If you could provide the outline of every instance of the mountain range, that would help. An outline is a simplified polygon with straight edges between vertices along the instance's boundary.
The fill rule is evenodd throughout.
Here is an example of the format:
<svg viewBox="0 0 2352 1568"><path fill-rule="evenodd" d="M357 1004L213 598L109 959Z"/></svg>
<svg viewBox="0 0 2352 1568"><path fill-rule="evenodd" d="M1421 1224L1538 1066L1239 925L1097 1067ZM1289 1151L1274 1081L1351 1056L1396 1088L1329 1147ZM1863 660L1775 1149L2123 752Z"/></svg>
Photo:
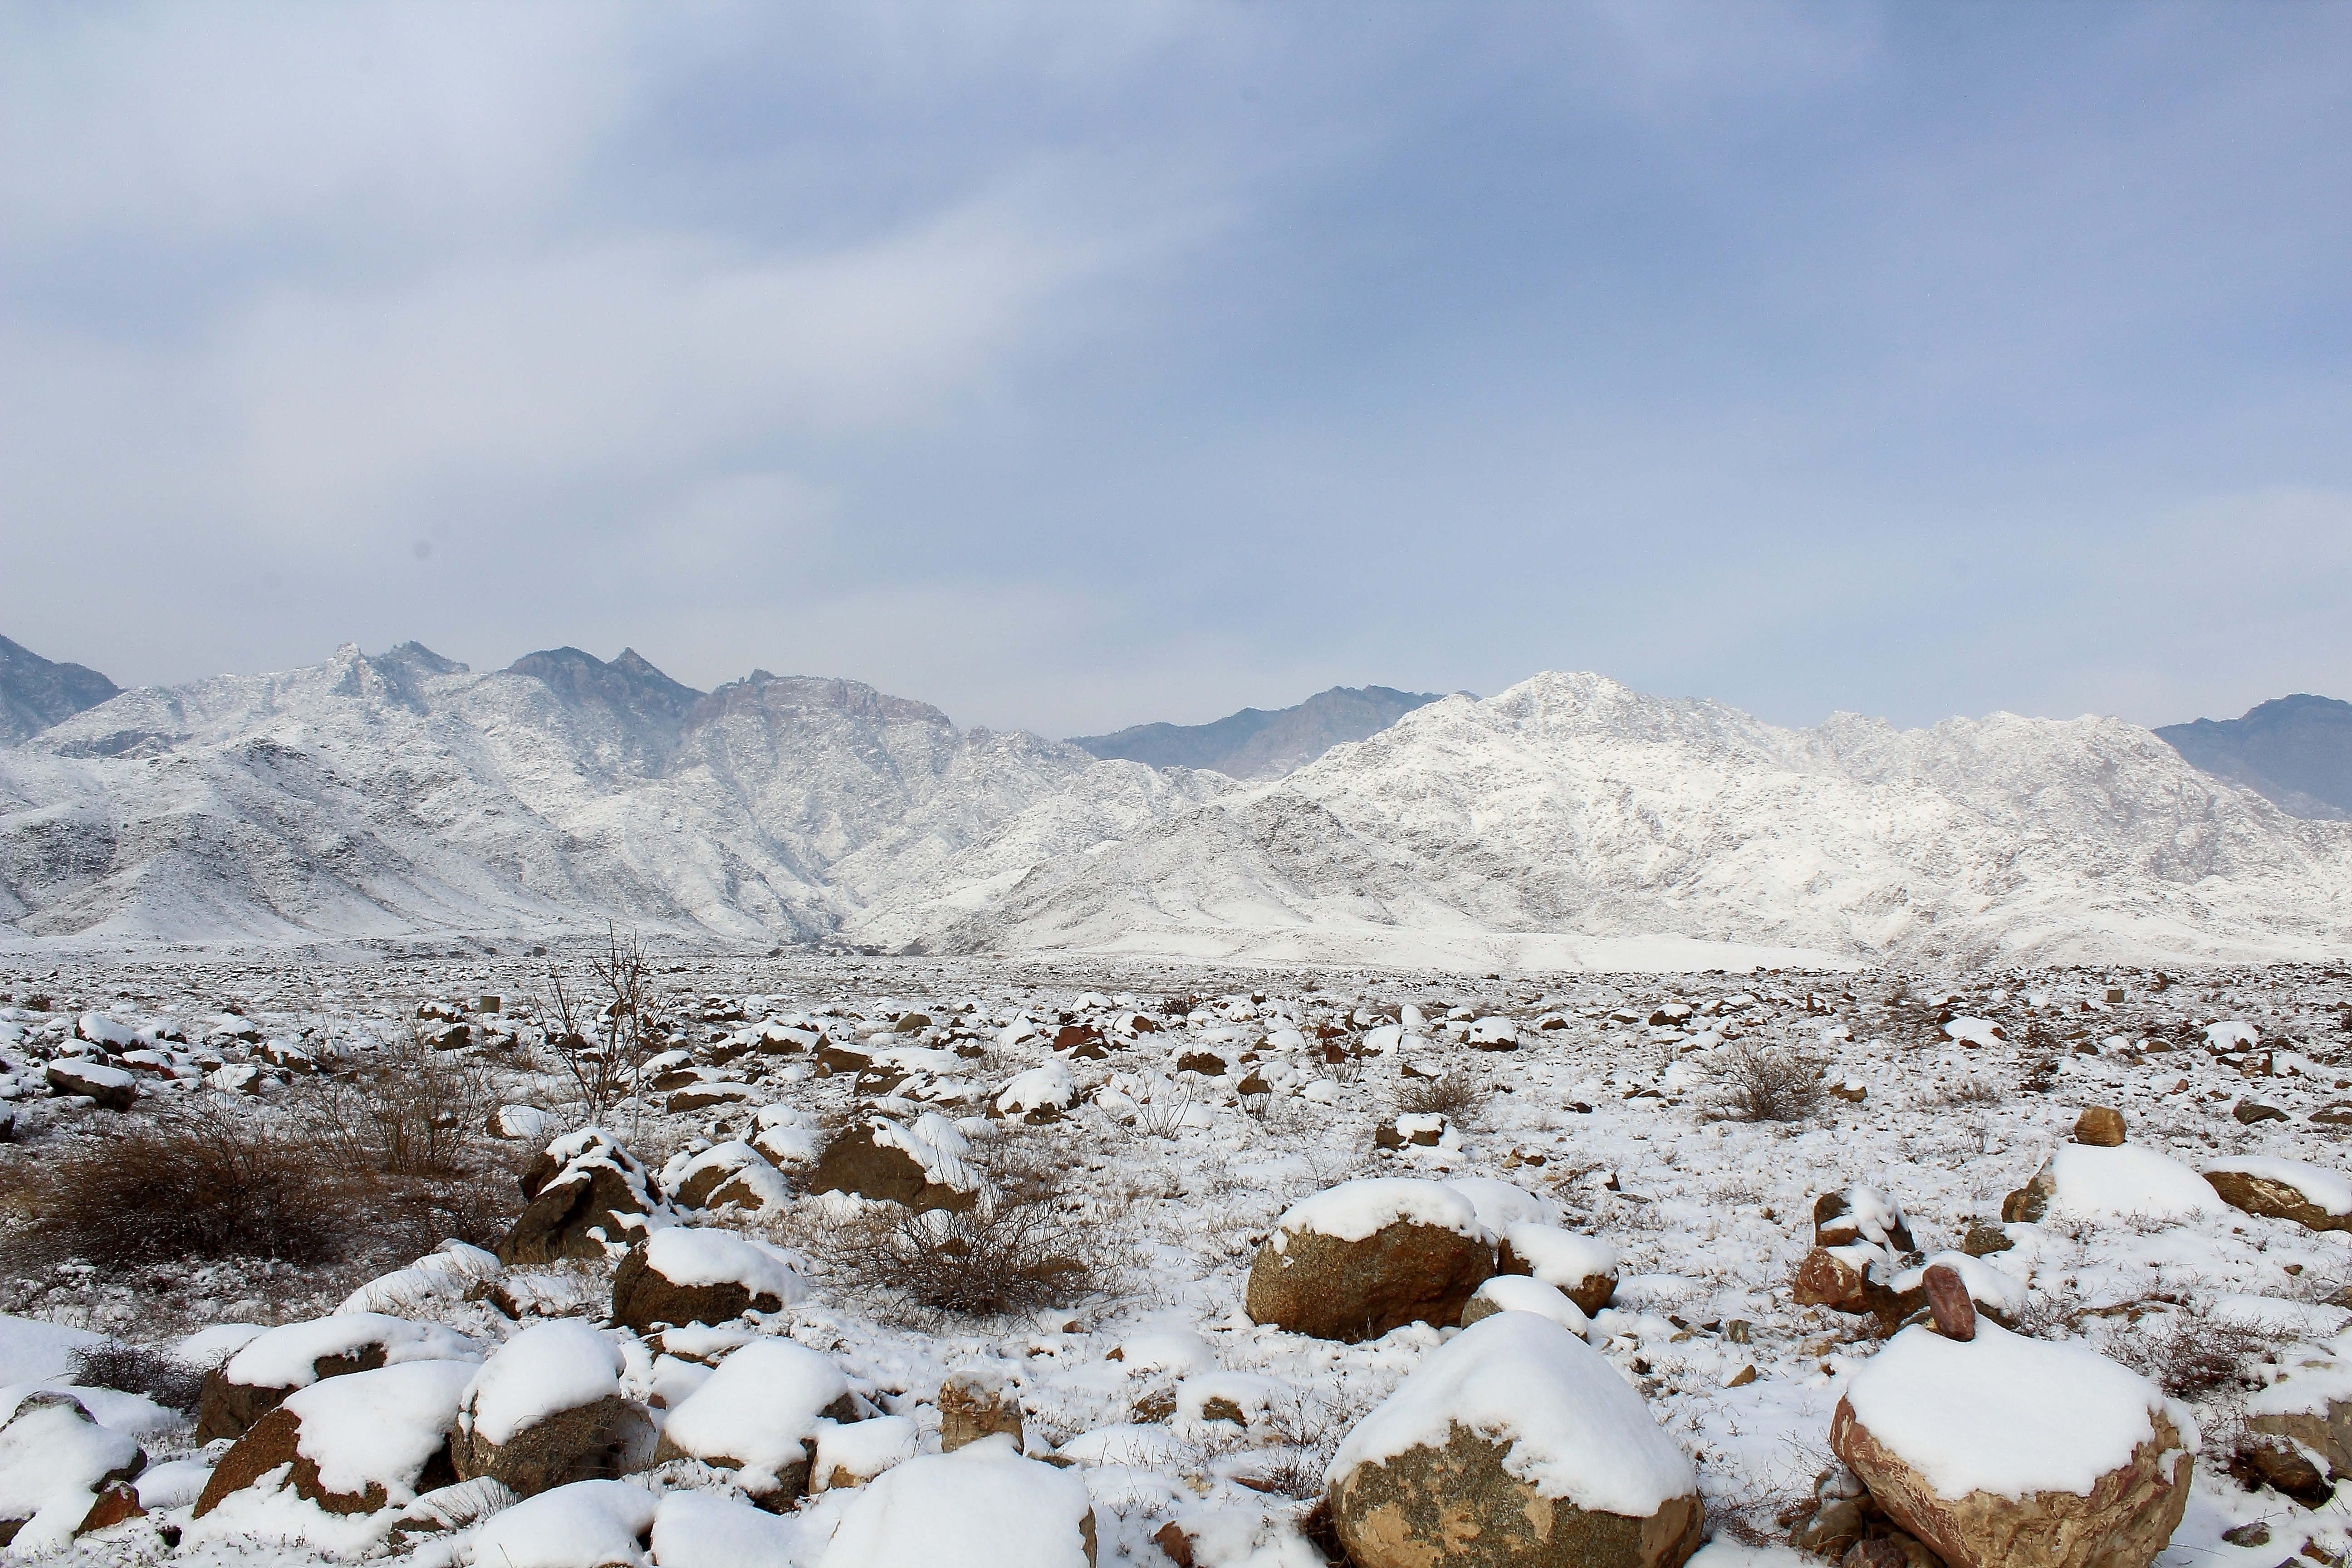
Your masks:
<svg viewBox="0 0 2352 1568"><path fill-rule="evenodd" d="M373 658L348 645L314 668L118 692L0 752L0 942L379 942L601 931L606 920L703 942L845 942L878 950L962 952L1072 948L1291 961L1549 966L1622 960L1694 968L1754 956L2145 959L2305 955L2352 952L2352 824L2307 820L2196 767L2153 732L2116 720L1958 719L1918 731L1843 714L1812 730L1778 729L1718 702L1643 696L1598 675L1544 673L1488 700L1340 689L1251 727L1160 739L1277 766L1286 752L1255 737L1336 731L1347 704L1412 702L1392 723L1270 778L1093 754L1081 744L957 726L936 708L845 680L754 673L705 694L673 680L627 649L610 662L562 647L481 674L410 643Z"/></svg>
<svg viewBox="0 0 2352 1568"><path fill-rule="evenodd" d="M2352 702L2298 693L2262 703L2236 721L2200 720L2155 731L2200 769L2245 785L2298 817L2352 820Z"/></svg>
<svg viewBox="0 0 2352 1568"><path fill-rule="evenodd" d="M1410 693L1376 686L1359 689L1334 687L1289 708L1271 712L1251 708L1207 724L1186 726L1155 723L1131 727L1110 735L1073 737L1070 742L1097 758L1135 760L1151 766L1209 769L1240 780L1276 778L1316 760L1336 744L1367 739L1410 711L1439 700L1436 693Z"/></svg>

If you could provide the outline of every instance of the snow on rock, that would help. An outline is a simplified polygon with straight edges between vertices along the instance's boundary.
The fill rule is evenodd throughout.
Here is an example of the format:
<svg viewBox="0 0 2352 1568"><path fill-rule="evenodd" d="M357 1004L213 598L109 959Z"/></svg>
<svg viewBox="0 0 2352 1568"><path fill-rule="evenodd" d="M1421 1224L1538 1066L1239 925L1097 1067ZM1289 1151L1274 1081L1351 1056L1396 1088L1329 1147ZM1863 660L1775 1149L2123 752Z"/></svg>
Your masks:
<svg viewBox="0 0 2352 1568"><path fill-rule="evenodd" d="M2207 1044L2212 1050L2224 1052L2256 1047L2260 1044L2261 1035L2257 1026L2240 1020L2227 1020L2208 1025L2203 1032Z"/></svg>
<svg viewBox="0 0 2352 1568"><path fill-rule="evenodd" d="M1900 1297L1923 1289L1927 1268L1941 1266L1955 1270L1971 1300L2012 1326L2030 1303L2028 1285L1989 1261L1957 1251L1941 1251L1927 1257L1920 1267L1895 1274L1889 1288Z"/></svg>
<svg viewBox="0 0 2352 1568"><path fill-rule="evenodd" d="M652 1526L651 1542L655 1561L663 1568L815 1568L825 1543L821 1531L798 1519L777 1516L743 1502L702 1492L681 1490L664 1495Z"/></svg>
<svg viewBox="0 0 2352 1568"><path fill-rule="evenodd" d="M1444 1184L1470 1199L1479 1223L1493 1235L1500 1238L1511 1225L1524 1222L1557 1226L1563 1216L1558 1204L1549 1197L1535 1194L1510 1183L1490 1178L1464 1177L1448 1180Z"/></svg>
<svg viewBox="0 0 2352 1568"><path fill-rule="evenodd" d="M2205 1164L2203 1175L2217 1195L2235 1208L2252 1214L2294 1221L2316 1231L2352 1229L2352 1181L2337 1172L2297 1161L2273 1156L2252 1155L2226 1158Z"/></svg>
<svg viewBox="0 0 2352 1568"><path fill-rule="evenodd" d="M1008 1115L1031 1112L1045 1109L1066 1110L1076 1094L1075 1079L1066 1063L1057 1059L1021 1073L1011 1079L993 1102L997 1111Z"/></svg>
<svg viewBox="0 0 2352 1568"><path fill-rule="evenodd" d="M2058 1145L2050 1160L2054 1193L2050 1210L2052 1216L2099 1220L2129 1217L2155 1221L2181 1219L2214 1211L2221 1205L2211 1186L2191 1168L2150 1148L2133 1144L2107 1147L2068 1142Z"/></svg>
<svg viewBox="0 0 2352 1568"><path fill-rule="evenodd" d="M737 1483L757 1499L788 1501L806 1491L812 1459L810 1447L826 1421L845 1419L849 1413L849 1383L831 1358L784 1339L761 1339L733 1351L701 1386L669 1413L661 1434L658 1458L690 1458L715 1464L726 1459L737 1471Z"/></svg>
<svg viewBox="0 0 2352 1568"><path fill-rule="evenodd" d="M480 1568L643 1568L649 1562L644 1548L665 1500L647 1489L625 1481L593 1479L553 1489L498 1513L477 1531L471 1544L471 1561ZM743 1558L748 1568L760 1559Z"/></svg>
<svg viewBox="0 0 2352 1568"><path fill-rule="evenodd" d="M1446 1560L1449 1542L1470 1529L1503 1560L1680 1563L1699 1542L1704 1521L1692 1461L1654 1423L1642 1398L1605 1358L1558 1324L1531 1312L1504 1311L1476 1321L1434 1352L1345 1437L1327 1470L1335 1525L1353 1558L1369 1568ZM1624 1548L1653 1543L1666 1549L1641 1556Z"/></svg>
<svg viewBox="0 0 2352 1568"><path fill-rule="evenodd" d="M731 1205L753 1211L779 1208L790 1201L791 1190L761 1149L742 1140L730 1140L697 1152L681 1152L663 1167L660 1184L677 1205L688 1208L717 1208Z"/></svg>
<svg viewBox="0 0 2352 1568"><path fill-rule="evenodd" d="M919 1449L920 1432L912 1418L901 1415L882 1415L861 1421L821 1426L818 1434L816 1455L812 1472L812 1490L861 1484L914 1456Z"/></svg>
<svg viewBox="0 0 2352 1568"><path fill-rule="evenodd" d="M179 1359L199 1368L212 1369L224 1363L237 1352L269 1330L265 1325L240 1323L215 1324L186 1336L174 1346L173 1353Z"/></svg>
<svg viewBox="0 0 2352 1568"><path fill-rule="evenodd" d="M1527 1275L1497 1275L1482 1283L1465 1306L1462 1318L1463 1327L1500 1311L1528 1311L1550 1320L1581 1338L1589 1337L1591 1320L1572 1300L1552 1285Z"/></svg>
<svg viewBox="0 0 2352 1568"><path fill-rule="evenodd" d="M2028 1339L1980 1320L1971 1341L1952 1341L1922 1325L1904 1330L1853 1377L1832 1421L1831 1445L1890 1516L1950 1562L2081 1563L2148 1562L2161 1550L2182 1518L2197 1429L2186 1412L2145 1379L2077 1342Z"/></svg>
<svg viewBox="0 0 2352 1568"><path fill-rule="evenodd" d="M23 1521L9 1547L14 1555L25 1555L61 1549L83 1528L110 1483L127 1481L140 1471L145 1458L137 1442L126 1435L97 1425L72 1394L43 1392L26 1396L0 1423L0 1521Z"/></svg>
<svg viewBox="0 0 2352 1568"><path fill-rule="evenodd" d="M665 1324L726 1322L749 1310L773 1311L806 1298L807 1289L782 1250L758 1238L715 1227L674 1226L654 1232L643 1244L630 1250L614 1274L613 1317L643 1333Z"/></svg>
<svg viewBox="0 0 2352 1568"><path fill-rule="evenodd" d="M542 1264L566 1258L602 1259L678 1217L656 1194L647 1171L613 1133L592 1126L558 1138L532 1161L521 1178L527 1205L495 1249L502 1264Z"/></svg>
<svg viewBox="0 0 2352 1568"><path fill-rule="evenodd" d="M845 1512L825 1557L824 1568L906 1568L908 1564L954 1563L961 1568L1092 1568L1097 1561L1096 1521L1087 1487L1076 1473L1023 1458L1009 1437L983 1438L951 1454L919 1457L892 1468L866 1488Z"/></svg>
<svg viewBox="0 0 2352 1568"><path fill-rule="evenodd" d="M420 1323L378 1312L341 1313L271 1329L255 1337L227 1361L222 1371L230 1381L250 1386L292 1389L307 1388L328 1373L320 1363L335 1359L373 1359L367 1352L380 1352L383 1366L413 1362L471 1361L478 1358L469 1341L439 1324Z"/></svg>
<svg viewBox="0 0 2352 1568"><path fill-rule="evenodd" d="M184 1458L152 1464L139 1473L135 1486L140 1507L151 1512L190 1507L198 1500L214 1467L201 1458Z"/></svg>
<svg viewBox="0 0 2352 1568"><path fill-rule="evenodd" d="M1498 1268L1504 1273L1525 1273L1560 1290L1589 1318L1609 1304L1617 1286L1619 1249L1605 1241L1550 1226L1522 1221L1508 1226L1503 1234L1504 1244Z"/></svg>
<svg viewBox="0 0 2352 1568"><path fill-rule="evenodd" d="M450 1239L431 1254L406 1268L383 1275L353 1291L337 1309L338 1314L383 1313L414 1310L430 1301L459 1300L473 1284L499 1273L501 1267L494 1252Z"/></svg>
<svg viewBox="0 0 2352 1568"><path fill-rule="evenodd" d="M1136 1332L1123 1338L1113 1352L1129 1370L1146 1373L1162 1372L1186 1376L1214 1365L1214 1354L1208 1343L1199 1335L1184 1329Z"/></svg>
<svg viewBox="0 0 2352 1568"><path fill-rule="evenodd" d="M1404 1222L1452 1231L1466 1237L1483 1238L1487 1235L1471 1198L1450 1184L1408 1178L1367 1178L1346 1182L1317 1193L1290 1208L1279 1218L1268 1245L1282 1252L1292 1236L1313 1234L1351 1242L1362 1242L1394 1223Z"/></svg>
<svg viewBox="0 0 2352 1568"><path fill-rule="evenodd" d="M1303 1200L1284 1215L1253 1259L1245 1289L1244 1309L1253 1321L1322 1339L1356 1342L1419 1321L1441 1326L1457 1322L1469 1295L1496 1270L1496 1247L1468 1195L1441 1183L1406 1178L1370 1178L1342 1183Z"/></svg>
<svg viewBox="0 0 2352 1568"><path fill-rule="evenodd" d="M464 1392L458 1427L494 1444L505 1444L522 1430L555 1415L617 1394L623 1362L619 1350L608 1337L580 1320L561 1320L526 1327L485 1361Z"/></svg>

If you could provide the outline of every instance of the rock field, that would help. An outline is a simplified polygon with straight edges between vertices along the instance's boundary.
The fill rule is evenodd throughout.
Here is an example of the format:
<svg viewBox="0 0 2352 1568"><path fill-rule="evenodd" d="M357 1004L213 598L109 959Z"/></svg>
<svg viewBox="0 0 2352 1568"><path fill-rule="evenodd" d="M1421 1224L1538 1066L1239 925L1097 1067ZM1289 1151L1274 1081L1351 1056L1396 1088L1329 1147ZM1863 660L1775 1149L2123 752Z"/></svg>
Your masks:
<svg viewBox="0 0 2352 1568"><path fill-rule="evenodd" d="M219 960L0 970L0 1551L93 1563L385 1561L526 1568L1113 1564L1238 1568L1808 1564L2284 1565L2352 1553L2352 967L1488 974L1063 958L723 957L610 947L538 958L446 958L331 966Z"/></svg>

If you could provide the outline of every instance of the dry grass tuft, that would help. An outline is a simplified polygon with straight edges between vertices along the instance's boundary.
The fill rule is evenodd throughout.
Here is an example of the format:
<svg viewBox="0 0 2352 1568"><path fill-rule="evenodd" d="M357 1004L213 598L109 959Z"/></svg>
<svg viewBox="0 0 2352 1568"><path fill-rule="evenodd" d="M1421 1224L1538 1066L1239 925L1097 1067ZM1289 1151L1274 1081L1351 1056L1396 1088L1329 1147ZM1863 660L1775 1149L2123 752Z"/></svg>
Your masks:
<svg viewBox="0 0 2352 1568"><path fill-rule="evenodd" d="M1822 1077L1826 1064L1824 1058L1792 1050L1773 1053L1741 1041L1724 1047L1708 1060L1714 1083L1701 1113L1703 1120L1747 1122L1790 1122L1810 1120L1821 1111L1827 1096Z"/></svg>
<svg viewBox="0 0 2352 1568"><path fill-rule="evenodd" d="M166 1407L194 1415L199 1405L205 1370L170 1355L111 1340L80 1347L72 1353L73 1381L82 1386L102 1388L143 1395Z"/></svg>
<svg viewBox="0 0 2352 1568"><path fill-rule="evenodd" d="M1457 1068L1434 1079L1402 1079L1393 1096L1399 1114L1440 1114L1462 1125L1485 1107L1493 1093L1489 1084Z"/></svg>

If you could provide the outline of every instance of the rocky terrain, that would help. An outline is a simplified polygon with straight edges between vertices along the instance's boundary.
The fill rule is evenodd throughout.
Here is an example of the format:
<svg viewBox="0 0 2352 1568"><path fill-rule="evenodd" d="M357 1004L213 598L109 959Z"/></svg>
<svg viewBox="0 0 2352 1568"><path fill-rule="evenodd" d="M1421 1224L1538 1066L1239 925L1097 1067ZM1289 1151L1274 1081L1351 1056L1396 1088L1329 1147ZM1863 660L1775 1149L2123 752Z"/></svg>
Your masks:
<svg viewBox="0 0 2352 1568"><path fill-rule="evenodd" d="M753 675L698 694L628 653L608 663L566 647L484 675L410 643L374 657L348 647L313 668L121 692L0 752L0 942L70 956L252 942L349 957L459 946L509 951L619 924L688 942L911 952L1133 952L1226 959L1489 969L1853 962L2189 962L2330 958L2352 950L2352 824L2306 820L2195 766L2150 731L2114 720L1956 719L1918 731L1845 714L1811 730L1779 729L1720 703L1645 696L1597 675L1544 673L1488 700L1448 696L1272 780L1108 759L1034 734L961 728L937 709L845 680Z"/></svg>
<svg viewBox="0 0 2352 1568"><path fill-rule="evenodd" d="M2352 1544L2352 970L2343 965L1840 967L1644 974L1499 969L1481 979L1345 965L1225 967L1140 958L751 956L622 942L522 956L337 965L187 959L0 967L5 1299L0 1302L0 1529L12 1554L105 1563L388 1558L436 1564L1250 1563L2175 1563L2339 1562Z"/></svg>

